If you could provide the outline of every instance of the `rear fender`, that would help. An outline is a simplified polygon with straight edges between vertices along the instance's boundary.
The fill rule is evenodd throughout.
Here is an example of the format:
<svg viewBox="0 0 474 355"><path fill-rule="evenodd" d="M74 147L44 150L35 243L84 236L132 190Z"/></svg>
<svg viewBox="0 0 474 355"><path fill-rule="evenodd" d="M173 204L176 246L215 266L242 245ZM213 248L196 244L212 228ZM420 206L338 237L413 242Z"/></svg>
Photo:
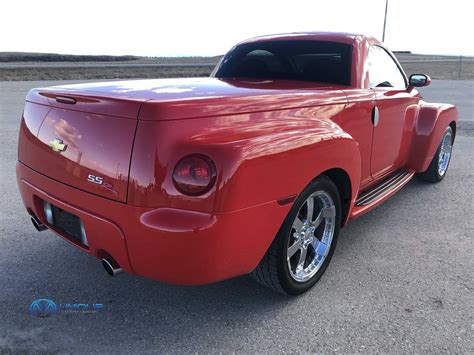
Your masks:
<svg viewBox="0 0 474 355"><path fill-rule="evenodd" d="M139 121L131 166L128 204L146 205L155 209L142 220L153 233L141 236L148 241L139 245L135 240L127 241L131 251L131 258L140 254L141 266L133 265L138 273L148 275L147 266L154 260L176 260L168 250L177 250L171 246L178 240L187 240L179 248L196 251L204 245L206 249L180 265L192 264L196 272L186 275L199 275L201 269L210 270L219 276L212 276L212 280L248 273L256 267L272 242L295 199L314 178L331 169L337 168L342 170L350 177L352 207L358 192L361 173L361 159L358 144L332 120L317 117L333 117L343 112L344 105L328 106L323 107L194 119L190 120L156 121ZM192 197L179 194L172 182L172 169L183 156L196 153L206 155L215 162L218 174L214 187L205 195ZM164 251L144 257L140 252L143 244L149 248L161 239L169 248L155 248ZM164 280L165 272L158 269L159 278ZM203 223L196 224L196 218Z"/></svg>
<svg viewBox="0 0 474 355"><path fill-rule="evenodd" d="M222 211L238 210L245 206L256 206L248 210L255 211L258 206L271 206L271 217L260 214L255 214L252 220L244 221L252 228L253 232L247 235L247 250L253 250L254 257L252 266L249 271L255 267L268 249L297 197L311 181L325 172L332 169L341 169L349 176L351 196L346 216L349 216L357 195L361 176L361 158L358 145L351 137L332 122L327 122L326 127L317 126L307 130L282 132L259 137L247 142L240 151L240 158L231 177L223 183L217 193L215 203L217 210ZM259 231L263 226L268 226L264 233ZM244 250L241 255L249 252ZM345 219L342 224L346 223Z"/></svg>
<svg viewBox="0 0 474 355"><path fill-rule="evenodd" d="M308 118L309 114L298 108L297 112L280 111L268 113L254 113L229 117L223 117L154 122L140 121L138 126L131 167L128 203L138 206L178 208L209 213L224 213L272 202L276 205L279 200L296 196L317 176L329 169L338 168L344 170L350 177L352 194L357 193L360 176L361 162L358 144L332 120ZM172 182L172 171L177 162L186 154L203 154L209 156L216 164L218 175L215 186L207 193L201 196L191 197L180 194ZM323 107L311 110L321 114L329 112L338 114L344 105L340 107Z"/></svg>
<svg viewBox="0 0 474 355"><path fill-rule="evenodd" d="M293 137L293 142L318 139L319 140L309 145L300 146L289 150L261 156L248 156L248 150L242 152L244 156L232 177L227 183L225 191L221 190L218 194L216 204L219 210L235 209L241 206L247 206L256 205L271 201L277 201L281 204L290 203L299 195L310 182L326 171L337 168L345 171L350 178L351 184L351 200L355 199L361 174L361 160L359 150L356 142L344 133L340 132L326 139L321 136L309 137ZM267 148L283 146L286 144L277 139L270 139Z"/></svg>
<svg viewBox="0 0 474 355"><path fill-rule="evenodd" d="M408 169L418 172L422 172L426 171L436 152L446 128L452 123L457 125L458 119L458 114L456 109L453 105L447 104L433 104L421 102L417 120L413 134L412 144L410 158L408 162Z"/></svg>

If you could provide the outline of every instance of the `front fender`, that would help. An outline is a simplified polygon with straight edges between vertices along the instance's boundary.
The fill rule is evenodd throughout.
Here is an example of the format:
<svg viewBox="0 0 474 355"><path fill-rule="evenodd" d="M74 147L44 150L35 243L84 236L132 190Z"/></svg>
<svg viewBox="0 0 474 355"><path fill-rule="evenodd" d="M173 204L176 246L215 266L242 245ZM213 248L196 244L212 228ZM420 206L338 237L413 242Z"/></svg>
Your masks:
<svg viewBox="0 0 474 355"><path fill-rule="evenodd" d="M434 156L446 129L452 122L457 126L458 118L457 110L453 105L447 104L432 104L421 101L420 107L413 135L410 158L408 162L408 168L417 172L422 172L426 171Z"/></svg>

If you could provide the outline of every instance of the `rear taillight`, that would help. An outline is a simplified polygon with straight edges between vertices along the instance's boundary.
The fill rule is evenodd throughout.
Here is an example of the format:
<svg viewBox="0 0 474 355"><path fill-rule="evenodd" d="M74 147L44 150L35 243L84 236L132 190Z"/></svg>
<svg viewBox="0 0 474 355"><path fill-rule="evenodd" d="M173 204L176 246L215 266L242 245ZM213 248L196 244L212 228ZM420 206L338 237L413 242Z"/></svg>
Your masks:
<svg viewBox="0 0 474 355"><path fill-rule="evenodd" d="M177 189L184 194L194 196L201 195L209 191L215 183L216 177L216 170L214 162L206 156L202 155L190 155L181 159L174 168L173 177L173 181Z"/></svg>

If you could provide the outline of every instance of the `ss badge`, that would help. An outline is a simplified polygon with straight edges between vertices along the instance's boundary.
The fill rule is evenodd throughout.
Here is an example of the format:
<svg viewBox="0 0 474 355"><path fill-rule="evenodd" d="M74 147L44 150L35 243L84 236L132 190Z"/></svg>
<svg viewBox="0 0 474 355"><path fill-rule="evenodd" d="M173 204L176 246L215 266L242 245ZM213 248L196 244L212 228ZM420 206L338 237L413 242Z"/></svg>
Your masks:
<svg viewBox="0 0 474 355"><path fill-rule="evenodd" d="M103 178L99 176L94 176L96 175L89 174L87 178L87 181L90 182L100 185L104 184L103 183Z"/></svg>

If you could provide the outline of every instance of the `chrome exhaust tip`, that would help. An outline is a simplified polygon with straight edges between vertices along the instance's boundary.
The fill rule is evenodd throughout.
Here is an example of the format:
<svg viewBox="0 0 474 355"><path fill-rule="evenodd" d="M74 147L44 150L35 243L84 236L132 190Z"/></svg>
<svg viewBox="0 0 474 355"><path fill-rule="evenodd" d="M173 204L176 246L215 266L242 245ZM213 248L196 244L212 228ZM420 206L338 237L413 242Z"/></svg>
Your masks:
<svg viewBox="0 0 474 355"><path fill-rule="evenodd" d="M34 225L35 229L40 232L45 230L48 228L35 216L31 216L31 220L33 225Z"/></svg>
<svg viewBox="0 0 474 355"><path fill-rule="evenodd" d="M118 266L112 259L105 259L105 258L101 260L103 266L106 272L111 276L116 276L124 271L123 270L123 269Z"/></svg>

